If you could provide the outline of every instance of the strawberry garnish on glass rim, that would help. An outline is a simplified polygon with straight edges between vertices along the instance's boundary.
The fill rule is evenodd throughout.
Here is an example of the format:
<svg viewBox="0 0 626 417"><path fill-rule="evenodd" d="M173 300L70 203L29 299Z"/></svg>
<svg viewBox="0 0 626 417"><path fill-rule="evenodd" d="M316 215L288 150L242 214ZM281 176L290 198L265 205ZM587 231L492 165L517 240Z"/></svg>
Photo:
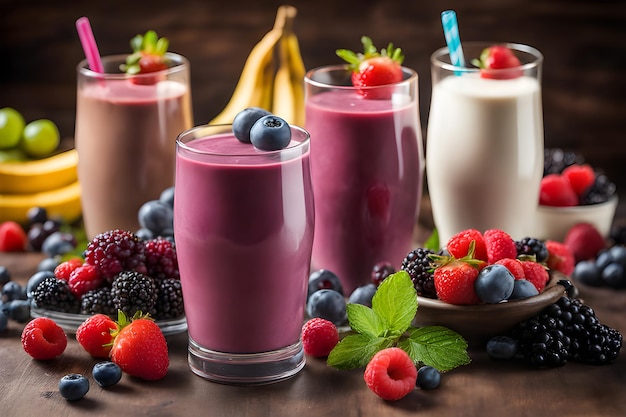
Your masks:
<svg viewBox="0 0 626 417"><path fill-rule="evenodd" d="M511 79L519 77L523 75L520 61L510 48L500 45L496 45L483 49L479 59L473 59L472 64L481 69L481 77L492 79Z"/></svg>
<svg viewBox="0 0 626 417"><path fill-rule="evenodd" d="M368 98L388 98L390 91L382 92L377 89L369 89L366 87L373 87L397 83L403 80L402 64L404 57L400 48L394 48L392 42L385 48L378 51L369 37L363 36L361 39L364 51L363 53L356 53L350 50L344 49L339 49L335 52L338 56L348 62L348 67L352 72L351 79L353 86L357 87L360 94Z"/></svg>
<svg viewBox="0 0 626 417"><path fill-rule="evenodd" d="M127 74L132 75L150 73L161 71L169 68L170 63L165 55L169 46L169 42L167 38L159 38L155 31L149 30L143 35L139 34L132 38L130 42L133 53L126 58L125 64L120 65L120 69ZM148 78L154 82L155 80Z"/></svg>

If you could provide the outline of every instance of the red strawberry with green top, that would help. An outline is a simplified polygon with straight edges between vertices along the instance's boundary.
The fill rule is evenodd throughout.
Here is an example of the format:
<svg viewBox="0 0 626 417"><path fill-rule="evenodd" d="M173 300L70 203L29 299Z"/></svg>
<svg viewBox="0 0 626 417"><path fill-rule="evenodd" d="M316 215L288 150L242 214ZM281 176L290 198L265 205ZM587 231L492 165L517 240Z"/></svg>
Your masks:
<svg viewBox="0 0 626 417"><path fill-rule="evenodd" d="M594 184L596 176L592 167L588 164L575 164L567 167L562 171L561 175L567 179L577 196L581 197L587 189L588 189Z"/></svg>
<svg viewBox="0 0 626 417"><path fill-rule="evenodd" d="M436 293L439 299L450 304L461 305L471 305L480 303L480 299L476 293L474 285L480 270L487 265L485 261L474 258L475 241L472 241L469 247L468 254L462 258L458 259L453 256L447 256L433 255L432 258L436 265L433 276Z"/></svg>
<svg viewBox="0 0 626 417"><path fill-rule="evenodd" d="M111 360L119 366L127 374L146 380L160 380L166 375L169 365L168 348L166 340L159 326L147 315L143 315L139 312L129 321L124 313L119 312L117 325L119 330L113 333L114 340L110 354Z"/></svg>
<svg viewBox="0 0 626 417"><path fill-rule="evenodd" d="M338 49L335 53L349 64L348 68L352 71L351 79L353 86L359 88L359 93L365 97L374 99L389 98L391 92L386 89L368 89L368 87L374 87L392 84L399 82L403 80L403 74L401 66L404 57L400 48L395 48L391 42L390 44L379 52L369 37L363 36L361 39L364 49L364 53L356 53L352 51L344 49Z"/></svg>
<svg viewBox="0 0 626 417"><path fill-rule="evenodd" d="M541 205L557 207L567 207L579 205L579 198L567 178L559 174L548 174L542 178L540 185L540 191L539 202Z"/></svg>
<svg viewBox="0 0 626 417"><path fill-rule="evenodd" d="M515 55L512 50L507 47L499 45L494 45L482 51L479 59L471 60L474 65L481 69L481 77L493 79L510 79L522 76L521 64L519 60Z"/></svg>
<svg viewBox="0 0 626 417"><path fill-rule="evenodd" d="M125 64L121 65L120 69L124 72L130 75L142 74L158 72L169 68L169 62L165 55L169 46L169 42L167 38L159 38L156 32L149 30L143 35L139 34L132 38L130 42L133 53L126 58ZM158 81L158 77L140 77L132 79L134 82L144 84L152 84Z"/></svg>
<svg viewBox="0 0 626 417"><path fill-rule="evenodd" d="M96 358L108 358L111 350L114 338L111 333L117 330L117 324L108 316L104 314L96 314L85 320L76 330L76 339L81 346L92 356Z"/></svg>
<svg viewBox="0 0 626 417"><path fill-rule="evenodd" d="M487 250L483 235L481 232L475 229L466 229L456 234L449 239L446 245L448 251L453 257L460 258L467 256L469 252L471 243L474 242L474 258L484 261L488 260Z"/></svg>
<svg viewBox="0 0 626 417"><path fill-rule="evenodd" d="M575 257L571 250L563 243L557 241L547 240L545 244L549 254L547 261L546 260L547 265L550 269L558 271L568 276L573 272L575 265Z"/></svg>

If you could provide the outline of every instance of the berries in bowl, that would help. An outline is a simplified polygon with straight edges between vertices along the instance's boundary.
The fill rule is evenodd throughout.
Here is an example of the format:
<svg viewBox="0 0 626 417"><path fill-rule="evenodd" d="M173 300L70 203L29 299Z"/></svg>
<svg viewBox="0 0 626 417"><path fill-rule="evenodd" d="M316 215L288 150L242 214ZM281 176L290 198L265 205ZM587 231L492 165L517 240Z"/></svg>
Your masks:
<svg viewBox="0 0 626 417"><path fill-rule="evenodd" d="M541 184L539 202L533 234L536 238L563 241L568 231L575 225L579 223L591 223L605 237L609 236L618 202L615 184L603 173L586 164L581 156L572 152L566 152L560 149L545 149L544 160L544 173Z"/></svg>

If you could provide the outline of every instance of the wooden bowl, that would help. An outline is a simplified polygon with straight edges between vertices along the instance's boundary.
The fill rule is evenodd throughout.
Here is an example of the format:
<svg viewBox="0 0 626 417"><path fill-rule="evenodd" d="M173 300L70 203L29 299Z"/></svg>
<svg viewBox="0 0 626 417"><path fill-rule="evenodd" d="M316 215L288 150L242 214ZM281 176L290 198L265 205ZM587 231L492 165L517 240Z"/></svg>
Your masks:
<svg viewBox="0 0 626 417"><path fill-rule="evenodd" d="M546 287L540 294L524 299L512 301L507 301L496 304L486 304L463 306L449 304L442 301L418 296L418 307L413 326L418 327L437 325L443 326L455 331L460 334L473 346L484 344L490 337L503 334L514 327L518 323L534 316L547 306L554 303L565 294L565 287L556 283L562 279L568 279L561 273L551 273L551 278Z"/></svg>

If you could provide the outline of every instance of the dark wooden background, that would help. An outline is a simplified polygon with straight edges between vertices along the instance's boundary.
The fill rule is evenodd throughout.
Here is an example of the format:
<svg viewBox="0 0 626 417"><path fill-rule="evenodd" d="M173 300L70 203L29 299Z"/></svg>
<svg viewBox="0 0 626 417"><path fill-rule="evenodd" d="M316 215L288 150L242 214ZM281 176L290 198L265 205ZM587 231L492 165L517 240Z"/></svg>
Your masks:
<svg viewBox="0 0 626 417"><path fill-rule="evenodd" d="M333 51L339 47L360 49L360 35L369 35L380 48L391 41L406 52L405 64L417 70L420 75L420 109L424 129L427 123L430 92L429 55L444 44L439 13L447 8L457 10L462 40L512 41L533 45L544 53L543 92L546 146L577 150L594 165L607 171L617 184L621 195L626 191L626 99L626 2L622 0L418 0L292 0L299 11L296 27L307 68L339 62ZM27 120L45 117L56 121L64 137L72 137L74 128L76 64L84 57L73 24L78 17L85 15L90 18L102 54L126 53L131 36L153 29L170 39L172 50L188 57L192 64L192 88L195 123L206 123L221 110L231 95L248 52L273 24L276 8L283 2L272 0L154 0L150 1L92 0L0 0L0 107L11 106L23 112Z"/></svg>

